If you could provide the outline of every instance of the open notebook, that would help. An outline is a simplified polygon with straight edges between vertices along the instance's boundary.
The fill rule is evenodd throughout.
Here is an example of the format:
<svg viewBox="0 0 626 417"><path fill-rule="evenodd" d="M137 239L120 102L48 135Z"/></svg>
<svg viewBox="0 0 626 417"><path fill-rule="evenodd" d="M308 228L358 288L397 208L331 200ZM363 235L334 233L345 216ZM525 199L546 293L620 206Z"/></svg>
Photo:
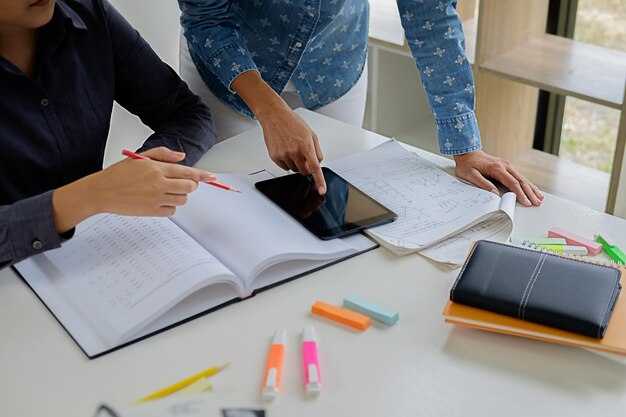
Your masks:
<svg viewBox="0 0 626 417"><path fill-rule="evenodd" d="M228 192L202 183L190 196L187 204L178 208L176 215L170 218L116 216L111 214L95 216L80 224L74 237L58 249L49 251L18 263L15 267L29 285L89 357L97 356L229 303L246 298L259 291L376 247L374 242L361 234L328 241L319 240L255 190L254 182L268 178L268 173L254 175L222 174L219 179L243 192Z"/></svg>

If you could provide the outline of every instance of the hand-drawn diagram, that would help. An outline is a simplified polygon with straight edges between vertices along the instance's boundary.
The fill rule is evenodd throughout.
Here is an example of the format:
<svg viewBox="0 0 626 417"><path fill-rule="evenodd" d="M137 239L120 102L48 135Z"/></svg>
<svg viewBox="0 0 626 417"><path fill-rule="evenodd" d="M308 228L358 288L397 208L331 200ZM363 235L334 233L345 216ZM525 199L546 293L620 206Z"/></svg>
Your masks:
<svg viewBox="0 0 626 417"><path fill-rule="evenodd" d="M399 216L395 222L369 230L370 234L376 238L384 245L399 253L405 253L422 249L494 216L501 215L501 197L467 184L448 174L432 163L406 150L396 142L388 142L372 150L344 158L329 164L333 169L356 186L394 211Z"/></svg>

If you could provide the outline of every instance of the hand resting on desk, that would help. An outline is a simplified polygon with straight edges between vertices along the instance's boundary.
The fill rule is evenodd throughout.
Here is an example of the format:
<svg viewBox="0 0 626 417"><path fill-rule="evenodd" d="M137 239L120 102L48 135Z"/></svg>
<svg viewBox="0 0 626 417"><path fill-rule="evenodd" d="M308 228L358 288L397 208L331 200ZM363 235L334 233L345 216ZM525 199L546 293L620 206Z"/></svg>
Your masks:
<svg viewBox="0 0 626 417"><path fill-rule="evenodd" d="M477 150L466 154L454 156L456 164L456 175L460 178L466 180L483 189L499 195L497 188L488 178L494 179L500 182L517 195L517 201L526 206L539 206L544 198L537 187L512 167L510 161L490 155L481 150Z"/></svg>

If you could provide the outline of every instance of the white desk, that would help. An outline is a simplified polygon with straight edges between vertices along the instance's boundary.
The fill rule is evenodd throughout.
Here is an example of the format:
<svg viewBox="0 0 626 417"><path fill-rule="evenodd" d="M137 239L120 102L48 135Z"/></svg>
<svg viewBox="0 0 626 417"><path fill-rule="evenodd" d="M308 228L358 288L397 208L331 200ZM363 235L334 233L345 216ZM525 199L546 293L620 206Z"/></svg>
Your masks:
<svg viewBox="0 0 626 417"><path fill-rule="evenodd" d="M220 407L266 407L269 417L344 416L619 416L626 412L626 367L584 350L446 325L441 313L457 271L444 271L419 256L396 257L384 249L378 249L271 290L90 362L37 298L10 268L0 271L0 415L10 417L90 417L101 400L119 406L210 366L230 361L230 367L213 378L216 416ZM588 235L602 228L624 243L626 222L548 195L541 208L517 208L514 233L540 236L553 224ZM316 299L339 304L344 295L355 293L399 310L401 320L393 327L374 325L363 334L313 318L308 311ZM268 158L258 129L217 145L199 164L217 171L249 171L274 166ZM327 160L373 146L383 138L307 112L301 112L318 133ZM274 329L283 327L289 331L282 392L275 402L263 405L259 397L262 373ZM324 388L320 398L310 400L304 396L300 349L300 332L305 323L317 326Z"/></svg>

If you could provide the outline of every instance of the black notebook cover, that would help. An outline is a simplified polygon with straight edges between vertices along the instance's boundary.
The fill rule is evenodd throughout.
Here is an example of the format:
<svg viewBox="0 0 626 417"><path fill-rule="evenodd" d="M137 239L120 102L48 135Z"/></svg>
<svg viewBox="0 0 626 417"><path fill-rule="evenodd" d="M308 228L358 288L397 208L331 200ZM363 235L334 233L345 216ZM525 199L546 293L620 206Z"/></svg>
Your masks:
<svg viewBox="0 0 626 417"><path fill-rule="evenodd" d="M477 241L470 253L450 293L450 300L454 302L597 338L602 338L609 322L616 301L621 289L620 279L621 270L609 266L594 264L575 259L489 241Z"/></svg>

